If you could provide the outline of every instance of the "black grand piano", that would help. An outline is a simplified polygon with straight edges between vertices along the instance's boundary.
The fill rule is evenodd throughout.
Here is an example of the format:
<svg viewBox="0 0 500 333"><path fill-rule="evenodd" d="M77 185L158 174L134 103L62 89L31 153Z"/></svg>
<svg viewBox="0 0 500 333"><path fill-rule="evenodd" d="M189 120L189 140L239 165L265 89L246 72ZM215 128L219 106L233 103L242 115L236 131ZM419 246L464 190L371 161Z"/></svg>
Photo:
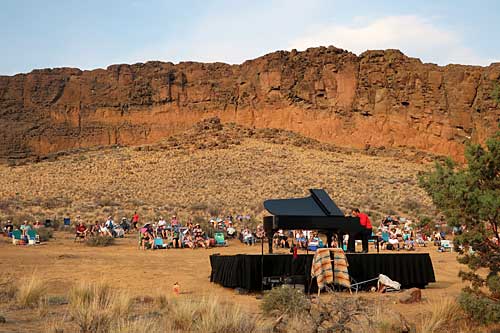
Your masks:
<svg viewBox="0 0 500 333"><path fill-rule="evenodd" d="M309 189L311 195L305 198L277 199L268 200L264 201L264 208L273 215L264 217L264 229L269 242L269 253L272 253L272 241L273 235L277 230L282 229L291 230L295 229L316 230L323 233L327 236L327 243L330 244L332 239L333 234L337 234L339 240L341 240L344 234L348 234L352 237L359 233L363 230L358 217L346 217L343 213L336 205L324 189Z"/></svg>

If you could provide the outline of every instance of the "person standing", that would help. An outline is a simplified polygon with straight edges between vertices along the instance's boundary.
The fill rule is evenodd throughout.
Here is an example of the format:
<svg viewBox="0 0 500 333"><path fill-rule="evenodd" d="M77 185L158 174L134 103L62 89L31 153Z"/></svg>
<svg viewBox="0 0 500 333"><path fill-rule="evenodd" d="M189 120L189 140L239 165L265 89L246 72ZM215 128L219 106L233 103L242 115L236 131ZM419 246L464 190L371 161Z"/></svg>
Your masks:
<svg viewBox="0 0 500 333"><path fill-rule="evenodd" d="M368 253L368 242L369 238L372 234L372 225L370 220L367 214L363 213L362 214L358 208L354 208L352 211L352 216L357 217L360 219L360 223L364 230L360 233L360 235L362 242L362 253Z"/></svg>
<svg viewBox="0 0 500 333"><path fill-rule="evenodd" d="M132 218L132 225L135 230L138 230L139 216L137 212L134 212L134 214Z"/></svg>

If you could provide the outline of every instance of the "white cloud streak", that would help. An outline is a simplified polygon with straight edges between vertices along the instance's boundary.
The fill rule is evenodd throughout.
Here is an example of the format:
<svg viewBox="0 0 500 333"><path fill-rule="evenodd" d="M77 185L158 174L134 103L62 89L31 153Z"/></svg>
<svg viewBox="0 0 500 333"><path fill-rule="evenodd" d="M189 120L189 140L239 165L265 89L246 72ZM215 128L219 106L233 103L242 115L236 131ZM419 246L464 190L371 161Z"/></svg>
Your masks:
<svg viewBox="0 0 500 333"><path fill-rule="evenodd" d="M321 25L312 27L304 34L289 42L289 49L295 48L301 50L315 46L325 46L332 45L360 54L366 50L381 49L399 49L409 56L421 58L425 62L432 62L442 65L453 63L480 65L489 65L491 60L480 57L472 49L465 47L460 37L452 31L436 26L432 20L413 15L389 16L370 20L366 18L355 17L352 24L344 25L339 24Z"/></svg>

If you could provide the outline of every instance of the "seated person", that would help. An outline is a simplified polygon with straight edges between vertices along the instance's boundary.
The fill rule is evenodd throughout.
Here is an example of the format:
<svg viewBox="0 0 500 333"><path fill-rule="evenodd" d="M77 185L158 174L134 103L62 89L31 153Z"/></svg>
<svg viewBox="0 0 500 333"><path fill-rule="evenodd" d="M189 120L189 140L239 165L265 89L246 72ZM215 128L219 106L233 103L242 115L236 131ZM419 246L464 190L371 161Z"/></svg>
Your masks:
<svg viewBox="0 0 500 333"><path fill-rule="evenodd" d="M279 246L283 248L289 248L288 239L287 235L284 233L282 229L280 229L279 231L278 229Z"/></svg>
<svg viewBox="0 0 500 333"><path fill-rule="evenodd" d="M158 226L157 231L158 235L162 235L160 236L164 239L168 238L167 237L167 221L161 217L160 218L158 222Z"/></svg>
<svg viewBox="0 0 500 333"><path fill-rule="evenodd" d="M83 222L79 221L81 222L76 226L76 235L74 235L78 238L80 238L87 239L88 229Z"/></svg>
<svg viewBox="0 0 500 333"><path fill-rule="evenodd" d="M44 226L42 224L40 221L36 220L36 221L33 227L36 229L38 229Z"/></svg>
<svg viewBox="0 0 500 333"><path fill-rule="evenodd" d="M151 226L148 222L140 229L141 237L141 248L146 251L146 245L149 244L150 248L153 249L154 247L154 237Z"/></svg>
<svg viewBox="0 0 500 333"><path fill-rule="evenodd" d="M180 232L178 227L172 227L171 235L172 239L172 243L174 248L181 248L182 246L180 239L181 237Z"/></svg>
<svg viewBox="0 0 500 333"><path fill-rule="evenodd" d="M265 236L265 232L262 224L260 224L257 226L256 233L256 238L259 239L263 239Z"/></svg>
<svg viewBox="0 0 500 333"><path fill-rule="evenodd" d="M9 238L11 234L14 229L14 226L10 220L9 219L4 227L5 232Z"/></svg>
<svg viewBox="0 0 500 333"><path fill-rule="evenodd" d="M89 232L91 236L95 236L99 234L100 230L100 226L98 221L95 221L95 222L90 228Z"/></svg>
<svg viewBox="0 0 500 333"><path fill-rule="evenodd" d="M183 239L182 238L183 247L194 248L194 244L192 236L190 232L186 232L188 233L184 234Z"/></svg>
<svg viewBox="0 0 500 333"><path fill-rule="evenodd" d="M391 234L389 240L387 245L386 243L386 249L392 250L397 249L398 251L400 247L399 245L399 241L396 235L397 234L393 234L395 233Z"/></svg>
<svg viewBox="0 0 500 333"><path fill-rule="evenodd" d="M201 234L199 234L195 235L193 244L194 244L193 248L198 247L202 247L206 249L208 249L210 244L209 245L209 240L205 239L205 238L202 232Z"/></svg>
<svg viewBox="0 0 500 333"><path fill-rule="evenodd" d="M255 241L254 237L252 233L249 229L250 228L246 227L245 228L242 232L243 238L243 242L247 245L254 245Z"/></svg>
<svg viewBox="0 0 500 333"><path fill-rule="evenodd" d="M99 234L102 236L106 236L113 237L112 233L111 232L104 223L101 223L99 227Z"/></svg>
<svg viewBox="0 0 500 333"><path fill-rule="evenodd" d="M120 225L126 234L127 233L130 231L131 226L126 217L123 217L120 223Z"/></svg>
<svg viewBox="0 0 500 333"><path fill-rule="evenodd" d="M227 229L226 232L228 237L235 238L236 236L236 229L232 226L234 225L230 224Z"/></svg>
<svg viewBox="0 0 500 333"><path fill-rule="evenodd" d="M305 232L301 232L299 236L298 241L299 248L303 249L307 249L307 239L304 233Z"/></svg>
<svg viewBox="0 0 500 333"><path fill-rule="evenodd" d="M319 248L321 244L319 236L316 233L312 235L311 238L308 243L309 246Z"/></svg>
<svg viewBox="0 0 500 333"><path fill-rule="evenodd" d="M27 221L24 221L22 225L18 228L21 230L23 238L24 237L28 236L27 235L27 231L31 229L31 228L28 223Z"/></svg>
<svg viewBox="0 0 500 333"><path fill-rule="evenodd" d="M404 248L407 250L415 250L415 243L413 239L413 237L411 237L406 240L405 239L405 243Z"/></svg>

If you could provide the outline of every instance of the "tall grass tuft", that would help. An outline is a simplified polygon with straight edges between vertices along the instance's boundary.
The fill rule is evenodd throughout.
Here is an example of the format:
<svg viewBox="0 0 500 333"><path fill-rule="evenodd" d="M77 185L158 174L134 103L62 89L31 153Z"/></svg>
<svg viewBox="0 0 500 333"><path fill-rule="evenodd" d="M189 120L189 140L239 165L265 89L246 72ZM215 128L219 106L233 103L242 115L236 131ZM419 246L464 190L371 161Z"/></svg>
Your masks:
<svg viewBox="0 0 500 333"><path fill-rule="evenodd" d="M198 300L191 299L181 300L175 300L171 305L167 314L167 319L165 329L168 331L183 331L216 333L234 333L253 332L257 330L259 322L255 316L244 312L237 304L228 304L223 302L216 296L202 298Z"/></svg>
<svg viewBox="0 0 500 333"><path fill-rule="evenodd" d="M418 331L422 333L433 333L445 331L450 328L456 328L457 324L464 316L458 303L454 299L448 298L444 298L432 303L431 302L429 312L425 313L418 324Z"/></svg>
<svg viewBox="0 0 500 333"><path fill-rule="evenodd" d="M136 320L123 320L119 321L111 327L109 333L161 333L166 332L162 327L162 322L158 319L152 319L140 318Z"/></svg>
<svg viewBox="0 0 500 333"><path fill-rule="evenodd" d="M120 291L113 289L108 285L103 283L89 283L73 287L70 291L69 296L69 312L80 329L80 332L88 332L97 333L109 331L113 323L127 317L131 307L132 301L129 295Z"/></svg>
<svg viewBox="0 0 500 333"><path fill-rule="evenodd" d="M16 283L16 281L12 277L5 275L0 275L0 301L4 302L8 302L15 299L16 294L18 290Z"/></svg>
<svg viewBox="0 0 500 333"><path fill-rule="evenodd" d="M18 292L16 294L16 301L17 305L21 308L34 308L38 306L44 296L46 292L46 288L44 282L37 277L34 272L30 277L25 278L20 281L19 286Z"/></svg>

